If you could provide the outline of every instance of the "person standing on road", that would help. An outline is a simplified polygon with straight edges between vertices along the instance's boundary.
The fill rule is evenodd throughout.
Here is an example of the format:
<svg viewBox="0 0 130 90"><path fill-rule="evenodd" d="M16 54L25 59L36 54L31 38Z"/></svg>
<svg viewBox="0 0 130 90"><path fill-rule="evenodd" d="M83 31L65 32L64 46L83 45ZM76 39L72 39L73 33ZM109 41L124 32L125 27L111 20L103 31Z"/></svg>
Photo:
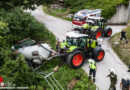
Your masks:
<svg viewBox="0 0 130 90"><path fill-rule="evenodd" d="M130 90L130 81L127 77L127 79L123 79L123 77L120 84L120 90L122 87L122 90Z"/></svg>
<svg viewBox="0 0 130 90"><path fill-rule="evenodd" d="M97 69L96 64L97 63L93 60L91 59L87 60L89 61L89 69L90 67L89 74L89 78L90 80L93 73L93 82L95 82L96 74Z"/></svg>
<svg viewBox="0 0 130 90"><path fill-rule="evenodd" d="M110 77L110 81L111 83L109 89L110 90L116 90L115 84L116 86L117 82L117 75L115 74L115 70L113 69L109 69L110 72L108 76L107 74L107 77Z"/></svg>
<svg viewBox="0 0 130 90"><path fill-rule="evenodd" d="M120 43L121 42L123 38L127 41L125 42L128 43L126 36L126 32L124 28L121 32L120 37L121 35L120 39Z"/></svg>

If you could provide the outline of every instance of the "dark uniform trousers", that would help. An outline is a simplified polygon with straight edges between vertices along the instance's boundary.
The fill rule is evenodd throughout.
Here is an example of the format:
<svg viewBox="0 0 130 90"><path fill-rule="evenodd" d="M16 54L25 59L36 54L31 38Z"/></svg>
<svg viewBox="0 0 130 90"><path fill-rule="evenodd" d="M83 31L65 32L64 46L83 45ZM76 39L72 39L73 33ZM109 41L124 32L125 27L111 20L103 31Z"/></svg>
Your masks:
<svg viewBox="0 0 130 90"><path fill-rule="evenodd" d="M93 73L93 79L95 82L96 70L94 69L90 69L89 74L89 78L90 80Z"/></svg>

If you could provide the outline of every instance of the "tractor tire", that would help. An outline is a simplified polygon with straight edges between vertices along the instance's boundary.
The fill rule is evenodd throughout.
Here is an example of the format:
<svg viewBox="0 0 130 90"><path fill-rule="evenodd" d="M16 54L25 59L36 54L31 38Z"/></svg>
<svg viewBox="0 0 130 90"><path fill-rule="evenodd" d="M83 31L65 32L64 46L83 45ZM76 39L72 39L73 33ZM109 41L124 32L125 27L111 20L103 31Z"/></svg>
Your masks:
<svg viewBox="0 0 130 90"><path fill-rule="evenodd" d="M74 51L68 55L67 62L70 67L74 69L81 67L83 64L85 59L85 55L84 54L81 50L76 50L78 51Z"/></svg>
<svg viewBox="0 0 130 90"><path fill-rule="evenodd" d="M95 48L92 53L93 57L96 61L102 61L105 55L105 54L104 50L100 47L99 46Z"/></svg>
<svg viewBox="0 0 130 90"><path fill-rule="evenodd" d="M112 29L110 27L106 27L104 30L104 36L106 37L110 37L112 34Z"/></svg>
<svg viewBox="0 0 130 90"><path fill-rule="evenodd" d="M100 28L96 30L96 39L102 36L102 30Z"/></svg>
<svg viewBox="0 0 130 90"><path fill-rule="evenodd" d="M97 30L90 30L90 37L91 35L94 39L98 39L97 38L102 36L102 29L98 28Z"/></svg>

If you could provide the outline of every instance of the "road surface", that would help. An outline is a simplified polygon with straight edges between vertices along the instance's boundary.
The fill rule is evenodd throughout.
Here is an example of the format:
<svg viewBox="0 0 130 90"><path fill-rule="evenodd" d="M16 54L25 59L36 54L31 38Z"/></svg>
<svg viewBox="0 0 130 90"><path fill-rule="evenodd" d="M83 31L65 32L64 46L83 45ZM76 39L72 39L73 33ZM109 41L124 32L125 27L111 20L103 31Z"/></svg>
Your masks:
<svg viewBox="0 0 130 90"><path fill-rule="evenodd" d="M110 79L106 77L109 73L109 68L111 68L115 69L116 73L118 77L118 82L116 86L117 90L120 90L119 86L120 80L121 82L122 77L125 77L123 76L130 78L130 73L127 72L128 68L124 65L118 57L113 51L108 43L108 38L104 38L103 40L104 42L102 46L102 47L105 51L106 53L103 61L101 62L97 62L97 66L96 81L95 83L97 87L101 90L108 90L110 83ZM47 28L54 33L54 36L55 34L57 38L58 37L61 41L64 40L65 40L66 34L66 32L71 30L72 28L72 23L70 21L62 20L62 19L51 16L50 16L46 14L42 11L42 7L41 6L39 7L35 10L33 11L27 10L27 12L31 13L31 15L35 17L38 21L44 23ZM119 32L124 28L127 26L110 26L113 30L113 34L111 35L113 35L118 32ZM89 72L89 66L87 60L84 65L82 67L88 74Z"/></svg>

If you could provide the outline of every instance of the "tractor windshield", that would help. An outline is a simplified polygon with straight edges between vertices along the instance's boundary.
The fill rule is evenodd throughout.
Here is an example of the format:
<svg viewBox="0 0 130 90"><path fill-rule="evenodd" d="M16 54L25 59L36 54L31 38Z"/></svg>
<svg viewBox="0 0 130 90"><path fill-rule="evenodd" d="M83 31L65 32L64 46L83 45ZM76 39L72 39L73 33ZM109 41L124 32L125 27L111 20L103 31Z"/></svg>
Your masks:
<svg viewBox="0 0 130 90"><path fill-rule="evenodd" d="M67 37L67 44L71 46L78 46L78 39L76 38L71 37Z"/></svg>

